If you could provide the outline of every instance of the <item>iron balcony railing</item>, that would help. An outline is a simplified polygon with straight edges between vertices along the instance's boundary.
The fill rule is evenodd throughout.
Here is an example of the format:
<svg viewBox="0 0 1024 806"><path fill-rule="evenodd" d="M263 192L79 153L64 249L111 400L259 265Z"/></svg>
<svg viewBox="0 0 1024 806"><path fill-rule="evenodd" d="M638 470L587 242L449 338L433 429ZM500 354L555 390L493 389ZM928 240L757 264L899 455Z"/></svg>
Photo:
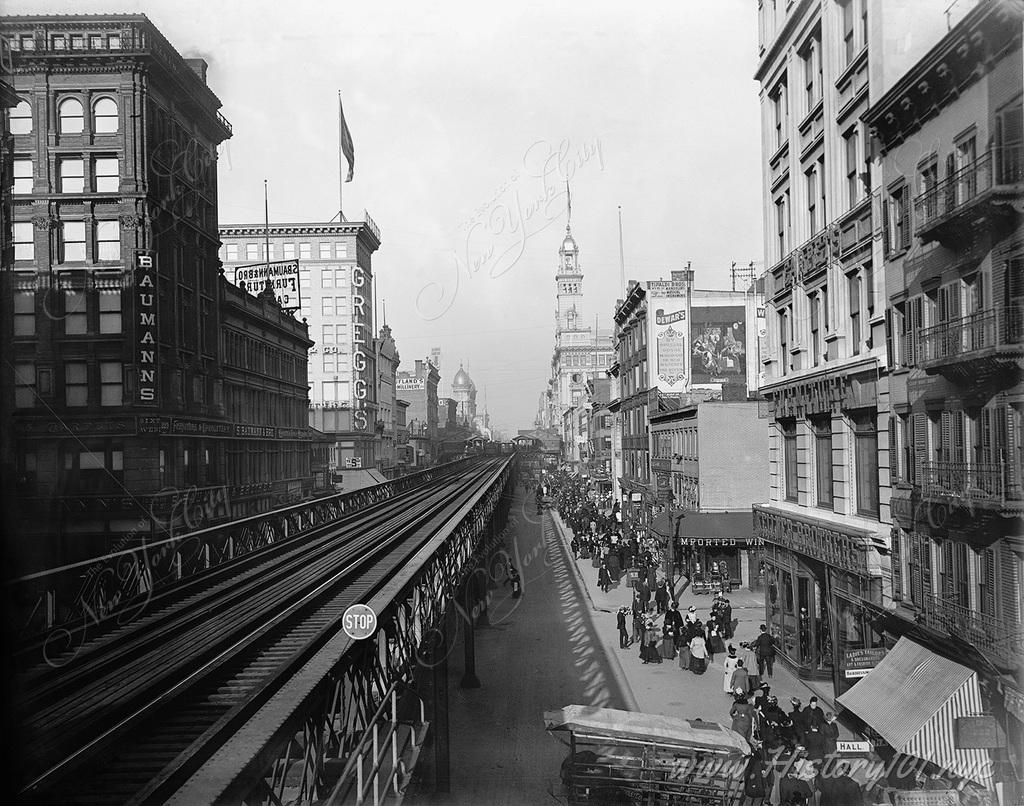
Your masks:
<svg viewBox="0 0 1024 806"><path fill-rule="evenodd" d="M981 651L1011 665L1016 664L1024 654L1024 631L1020 622L981 614L976 611L951 602L945 597L935 594L926 594L924 602L924 617L926 626L939 632L950 633L968 642Z"/></svg>
<svg viewBox="0 0 1024 806"><path fill-rule="evenodd" d="M963 356L968 357L970 353L994 347L1024 344L1024 304L993 307L923 329L912 338L905 338L905 344L916 354L907 356L915 363L925 363Z"/></svg>
<svg viewBox="0 0 1024 806"><path fill-rule="evenodd" d="M926 499L955 499L967 502L1003 503L1022 500L1020 484L1009 484L1008 469L1005 462L991 463L970 463L959 461L930 461L922 463L922 496Z"/></svg>
<svg viewBox="0 0 1024 806"><path fill-rule="evenodd" d="M967 206L980 196L996 186L1011 185L1024 182L1024 147L1016 146L993 147L993 148L933 186L914 199L916 222L915 235L921 233Z"/></svg>

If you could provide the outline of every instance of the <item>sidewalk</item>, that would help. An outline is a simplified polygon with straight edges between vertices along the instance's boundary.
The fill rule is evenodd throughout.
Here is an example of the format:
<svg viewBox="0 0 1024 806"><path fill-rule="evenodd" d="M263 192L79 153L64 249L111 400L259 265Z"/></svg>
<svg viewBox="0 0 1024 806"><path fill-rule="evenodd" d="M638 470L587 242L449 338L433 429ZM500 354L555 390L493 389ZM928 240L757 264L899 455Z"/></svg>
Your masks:
<svg viewBox="0 0 1024 806"><path fill-rule="evenodd" d="M632 590L627 586L625 573L606 594L597 585L597 572L589 559L572 561L570 543L571 533L553 508L550 512L556 533L565 544L571 565L575 567L595 615L600 631L600 639L606 651L619 659L625 680L640 711L687 719L698 718L730 725L729 713L733 700L724 690L724 654L718 653L703 676L680 669L677 660L645 665L639 660L639 646L635 644L625 649L620 648L616 620L617 609L632 604ZM742 589L729 594L734 619L738 622L732 639L728 642L736 646L745 666L757 668L752 654L739 648L739 642L754 641L764 618L764 602L761 594ZM783 663L776 661L774 668L774 677L768 680L773 694L787 713L791 697L798 697L806 707L811 696L817 696L823 710L836 712L830 690L820 690L795 676ZM693 605L702 621L707 620L713 596L694 594L689 586L680 593L681 583L677 583L677 599L680 611L684 613ZM861 739L840 723L840 741ZM627 621L632 634L632 617ZM656 620L660 629L661 616Z"/></svg>

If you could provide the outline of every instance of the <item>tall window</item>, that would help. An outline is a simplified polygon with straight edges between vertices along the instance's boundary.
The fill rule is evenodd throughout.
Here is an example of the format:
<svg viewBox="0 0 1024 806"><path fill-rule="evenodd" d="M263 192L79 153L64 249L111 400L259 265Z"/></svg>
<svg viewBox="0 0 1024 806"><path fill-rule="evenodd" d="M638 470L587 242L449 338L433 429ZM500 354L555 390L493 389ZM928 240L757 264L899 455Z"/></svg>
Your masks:
<svg viewBox="0 0 1024 806"><path fill-rule="evenodd" d="M299 257L302 259L311 259L311 243L299 243Z"/></svg>
<svg viewBox="0 0 1024 806"><path fill-rule="evenodd" d="M96 244L96 259L100 261L113 261L120 260L121 252L119 221L115 220L102 220L96 222L95 232Z"/></svg>
<svg viewBox="0 0 1024 806"><path fill-rule="evenodd" d="M333 316L335 312L334 303L334 297L322 297L322 315L327 316Z"/></svg>
<svg viewBox="0 0 1024 806"><path fill-rule="evenodd" d="M975 169L976 151L976 137L972 135L959 141L955 147L953 168L957 176L956 186L956 204L962 204L974 197L977 191L977 173Z"/></svg>
<svg viewBox="0 0 1024 806"><path fill-rule="evenodd" d="M86 258L85 224L80 221L64 221L61 228L61 262L84 262Z"/></svg>
<svg viewBox="0 0 1024 806"><path fill-rule="evenodd" d="M21 101L10 111L8 119L8 129L10 134L15 135L29 134L32 130L32 113L30 104L25 100Z"/></svg>
<svg viewBox="0 0 1024 806"><path fill-rule="evenodd" d="M810 335L812 358L812 366L818 366L821 354L820 327L820 312L821 302L819 293L809 295L810 317Z"/></svg>
<svg viewBox="0 0 1024 806"><path fill-rule="evenodd" d="M65 399L67 407L85 407L88 402L87 364L83 362L65 363Z"/></svg>
<svg viewBox="0 0 1024 806"><path fill-rule="evenodd" d="M335 275L333 267L326 267L321 270L321 288L334 288L334 283Z"/></svg>
<svg viewBox="0 0 1024 806"><path fill-rule="evenodd" d="M856 126L850 129L844 136L844 141L846 176L848 203L851 208L857 204L862 198L862 184L859 178L861 164L858 155L858 145L859 133Z"/></svg>
<svg viewBox="0 0 1024 806"><path fill-rule="evenodd" d="M35 335L36 329L35 292L32 288L17 290L14 295L14 336L30 336Z"/></svg>
<svg viewBox="0 0 1024 806"><path fill-rule="evenodd" d="M938 179L938 173L937 162L933 159L919 169L919 193L924 196L924 215L927 220L931 220L937 215L938 207L938 197L935 191Z"/></svg>
<svg viewBox="0 0 1024 806"><path fill-rule="evenodd" d="M814 35L809 39L800 55L803 63L803 68L805 91L805 111L808 115L821 99L823 82L822 77L822 64L820 38L820 31L816 31Z"/></svg>
<svg viewBox="0 0 1024 806"><path fill-rule="evenodd" d="M815 233L818 229L816 211L817 211L818 193L816 187L816 170L813 168L805 174L808 205L808 215L809 233Z"/></svg>
<svg viewBox="0 0 1024 806"><path fill-rule="evenodd" d="M909 248L910 242L910 218L909 189L907 185L903 184L891 190L887 204L887 214L883 220L887 233L885 238L890 254L900 252Z"/></svg>
<svg viewBox="0 0 1024 806"><path fill-rule="evenodd" d="M874 410L851 416L855 446L856 506L858 514L874 518L879 518L878 438Z"/></svg>
<svg viewBox="0 0 1024 806"><path fill-rule="evenodd" d="M334 344L334 325L322 325L322 342L325 344Z"/></svg>
<svg viewBox="0 0 1024 806"><path fill-rule="evenodd" d="M93 105L93 129L96 134L114 133L118 131L118 108L116 103L112 98L104 97L95 101Z"/></svg>
<svg viewBox="0 0 1024 806"><path fill-rule="evenodd" d="M84 289L67 289L64 293L64 333L70 335L78 335L87 333L88 329L87 306L87 297Z"/></svg>
<svg viewBox="0 0 1024 806"><path fill-rule="evenodd" d="M856 11L855 6L856 0L846 0L842 7L842 50L844 54L844 66L851 63L856 52L855 43L855 35Z"/></svg>
<svg viewBox="0 0 1024 806"><path fill-rule="evenodd" d="M861 348L861 315L860 292L860 277L857 272L847 277L849 297L850 319L850 335L851 355L859 355Z"/></svg>
<svg viewBox="0 0 1024 806"><path fill-rule="evenodd" d="M245 247L247 260L257 260L259 256L259 245L255 243L248 243Z"/></svg>
<svg viewBox="0 0 1024 806"><path fill-rule="evenodd" d="M84 163L81 158L61 158L58 163L60 187L60 193L80 193L84 192Z"/></svg>
<svg viewBox="0 0 1024 806"><path fill-rule="evenodd" d="M72 98L67 98L60 103L58 107L58 129L60 134L73 134L82 133L84 129L84 116L82 104L78 99Z"/></svg>
<svg viewBox="0 0 1024 806"><path fill-rule="evenodd" d="M334 353L325 353L323 356L323 371L326 373L333 373L337 371L336 354Z"/></svg>
<svg viewBox="0 0 1024 806"><path fill-rule="evenodd" d="M95 192L117 192L119 189L119 165L117 157L103 157L95 159L93 170L94 188Z"/></svg>
<svg viewBox="0 0 1024 806"><path fill-rule="evenodd" d="M832 424L830 415L813 420L813 425L815 444L815 465L817 496L817 503L819 507L833 508Z"/></svg>
<svg viewBox="0 0 1024 806"><path fill-rule="evenodd" d="M798 501L797 452L797 433L795 420L788 419L779 421L782 432L783 442L784 475L785 493L785 500L794 502Z"/></svg>
<svg viewBox="0 0 1024 806"><path fill-rule="evenodd" d="M775 201L776 215L778 254L779 261L783 259L787 253L787 215L785 197L781 196Z"/></svg>
<svg viewBox="0 0 1024 806"><path fill-rule="evenodd" d="M33 190L33 163L31 159L25 158L19 158L13 160L12 166L14 179L12 192L15 194L30 194Z"/></svg>
<svg viewBox="0 0 1024 806"><path fill-rule="evenodd" d="M318 253L320 259L330 259L332 255L331 254L331 242L320 242L318 246Z"/></svg>
<svg viewBox="0 0 1024 806"><path fill-rule="evenodd" d="M295 259L295 244L293 243L287 242L283 244L283 258L287 260L288 259Z"/></svg>
<svg viewBox="0 0 1024 806"><path fill-rule="evenodd" d="M826 202L826 184L825 161L824 154L818 158L816 166L819 216L820 229L825 227L828 221Z"/></svg>
<svg viewBox="0 0 1024 806"><path fill-rule="evenodd" d="M123 406L123 365L119 362L105 362L99 362L101 391L101 406Z"/></svg>
<svg viewBox="0 0 1024 806"><path fill-rule="evenodd" d="M787 310L784 308L778 312L778 319L780 339L780 350L781 374L786 375L789 362L789 327Z"/></svg>
<svg viewBox="0 0 1024 806"><path fill-rule="evenodd" d="M784 77L776 86L769 96L771 101L773 118L772 123L775 130L775 149L781 148L787 138L788 112L787 85Z"/></svg>
<svg viewBox="0 0 1024 806"><path fill-rule="evenodd" d="M998 184L1013 184L1024 180L1024 110L1019 98L998 110L995 116L995 171Z"/></svg>
<svg viewBox="0 0 1024 806"><path fill-rule="evenodd" d="M117 334L122 332L122 295L120 289L102 289L98 295L99 321L99 334Z"/></svg>
<svg viewBox="0 0 1024 806"><path fill-rule="evenodd" d="M15 408L30 408L34 406L36 401L36 369L34 363L16 363L14 372L15 380Z"/></svg>
<svg viewBox="0 0 1024 806"><path fill-rule="evenodd" d="M32 222L15 222L13 225L14 247L14 261L30 261L34 259L34 227Z"/></svg>

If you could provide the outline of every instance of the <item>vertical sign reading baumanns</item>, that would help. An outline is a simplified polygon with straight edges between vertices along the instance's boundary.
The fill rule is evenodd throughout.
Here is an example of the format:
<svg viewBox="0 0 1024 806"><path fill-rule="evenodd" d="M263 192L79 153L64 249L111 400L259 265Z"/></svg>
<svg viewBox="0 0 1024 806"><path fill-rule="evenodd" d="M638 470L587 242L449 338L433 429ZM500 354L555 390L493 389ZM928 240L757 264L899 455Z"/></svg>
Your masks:
<svg viewBox="0 0 1024 806"><path fill-rule="evenodd" d="M137 375L135 401L138 406L158 406L157 335L157 274L155 253L149 250L136 250L135 259L136 319L136 353Z"/></svg>

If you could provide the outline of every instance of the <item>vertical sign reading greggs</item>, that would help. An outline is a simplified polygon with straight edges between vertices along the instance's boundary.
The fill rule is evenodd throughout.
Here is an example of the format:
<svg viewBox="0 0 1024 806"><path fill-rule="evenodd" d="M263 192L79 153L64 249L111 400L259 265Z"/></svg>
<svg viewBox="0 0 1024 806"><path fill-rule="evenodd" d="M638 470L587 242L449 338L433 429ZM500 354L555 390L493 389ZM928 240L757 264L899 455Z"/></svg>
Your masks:
<svg viewBox="0 0 1024 806"><path fill-rule="evenodd" d="M367 405L368 388L365 373L368 367L365 345L367 344L365 333L368 328L366 321L366 299L362 292L366 284L366 277L362 268L356 264L353 269L353 367L355 376L353 382L353 427L357 430L367 430L368 420L366 411Z"/></svg>
<svg viewBox="0 0 1024 806"><path fill-rule="evenodd" d="M137 297L136 342L137 346L136 359L138 373L137 377L135 401L137 405L148 406L158 406L157 335L157 303L156 284L157 280L156 259L154 252L150 250L135 250L135 286Z"/></svg>

